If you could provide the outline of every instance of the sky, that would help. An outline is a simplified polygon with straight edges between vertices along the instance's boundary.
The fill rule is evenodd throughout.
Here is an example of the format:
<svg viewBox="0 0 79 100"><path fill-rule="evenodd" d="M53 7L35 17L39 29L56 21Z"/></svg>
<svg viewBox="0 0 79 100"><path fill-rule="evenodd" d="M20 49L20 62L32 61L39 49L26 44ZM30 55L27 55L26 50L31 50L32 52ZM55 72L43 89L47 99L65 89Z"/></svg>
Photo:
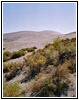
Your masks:
<svg viewBox="0 0 79 100"><path fill-rule="evenodd" d="M36 31L51 30L63 33L65 34L71 32L76 31L76 3L3 3L3 33L9 33L19 31Z"/></svg>

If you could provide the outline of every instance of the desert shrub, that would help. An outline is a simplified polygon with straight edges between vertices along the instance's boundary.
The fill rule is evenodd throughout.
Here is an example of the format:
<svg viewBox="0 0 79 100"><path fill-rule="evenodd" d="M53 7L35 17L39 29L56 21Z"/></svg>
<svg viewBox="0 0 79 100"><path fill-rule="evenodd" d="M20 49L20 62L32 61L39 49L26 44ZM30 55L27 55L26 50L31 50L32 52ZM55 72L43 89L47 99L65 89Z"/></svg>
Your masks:
<svg viewBox="0 0 79 100"><path fill-rule="evenodd" d="M4 83L3 88L3 96L6 97L19 97L21 93L20 92L20 88L18 84L14 83L15 84L11 83L13 84L8 84Z"/></svg>
<svg viewBox="0 0 79 100"><path fill-rule="evenodd" d="M20 57L25 55L25 51L21 50L20 51L16 51L12 53L11 59L19 58Z"/></svg>
<svg viewBox="0 0 79 100"><path fill-rule="evenodd" d="M5 55L3 55L3 62L10 60L10 57L9 57Z"/></svg>
<svg viewBox="0 0 79 100"><path fill-rule="evenodd" d="M33 49L37 49L38 48L34 46Z"/></svg>
<svg viewBox="0 0 79 100"><path fill-rule="evenodd" d="M54 48L58 50L60 46L61 42L61 40L58 36L54 41L53 44Z"/></svg>
<svg viewBox="0 0 79 100"><path fill-rule="evenodd" d="M68 68L70 72L71 74L72 72L72 74L76 72L76 60L74 59L70 59L69 62Z"/></svg>
<svg viewBox="0 0 79 100"><path fill-rule="evenodd" d="M36 51L34 50L38 48L35 47L30 47L32 48L26 48L26 51L31 52Z"/></svg>
<svg viewBox="0 0 79 100"><path fill-rule="evenodd" d="M51 50L49 49L45 51L46 63L47 65L52 64L54 63L52 62L58 61L59 52L56 50Z"/></svg>
<svg viewBox="0 0 79 100"><path fill-rule="evenodd" d="M40 53L35 53L34 55L28 56L27 61L27 65L31 67L30 68L31 70L36 72L40 71L40 68L45 66L45 58L42 54L41 56Z"/></svg>
<svg viewBox="0 0 79 100"><path fill-rule="evenodd" d="M71 40L67 38L68 39L64 39L64 41L62 38L61 42L62 42L64 46L71 42Z"/></svg>
<svg viewBox="0 0 79 100"><path fill-rule="evenodd" d="M4 51L3 58L3 62L8 61L9 60L11 56L11 52L7 51L5 53Z"/></svg>
<svg viewBox="0 0 79 100"><path fill-rule="evenodd" d="M6 81L8 81L12 79L16 76L16 72L14 71L13 71L10 73L5 74Z"/></svg>
<svg viewBox="0 0 79 100"><path fill-rule="evenodd" d="M72 37L71 42L75 42L76 40L76 38L73 38Z"/></svg>
<svg viewBox="0 0 79 100"><path fill-rule="evenodd" d="M9 69L7 68L9 68L7 64L5 63L3 63L3 71L4 73L9 71Z"/></svg>
<svg viewBox="0 0 79 100"><path fill-rule="evenodd" d="M67 62L61 65L61 63L57 68L56 72L56 76L60 78L63 78L69 74L69 70L68 67L69 63Z"/></svg>
<svg viewBox="0 0 79 100"><path fill-rule="evenodd" d="M38 48L34 46L35 47L28 48L24 48L20 50L31 52L34 51L36 51L34 50Z"/></svg>
<svg viewBox="0 0 79 100"><path fill-rule="evenodd" d="M55 39L53 45L56 50L58 50L60 56L63 52L64 53L69 56L68 54L70 53L75 54L76 52L76 43L72 43L74 42L70 41L70 39L60 40L60 38L56 38L58 39ZM75 39L71 39L72 40L75 42Z"/></svg>
<svg viewBox="0 0 79 100"><path fill-rule="evenodd" d="M41 73L37 78L36 76L36 81L33 85L33 92L37 93L36 94L36 96L46 97L49 96L47 97L55 95L56 96L60 95L58 96L60 96L63 90L67 88L68 86L66 82L62 82L57 76L57 78L55 77L51 78L53 77L49 75L49 76L46 77L48 78L45 78L42 79L41 75ZM41 79L43 80L41 81L37 81L40 79L41 80Z"/></svg>
<svg viewBox="0 0 79 100"><path fill-rule="evenodd" d="M14 63L16 62L12 63L4 64L3 69L4 72L6 72L6 71L10 73L5 74L5 77L7 81L13 78L18 74L20 73L24 65L24 63Z"/></svg>
<svg viewBox="0 0 79 100"><path fill-rule="evenodd" d="M25 51L26 51L26 48L24 48L20 50Z"/></svg>
<svg viewBox="0 0 79 100"><path fill-rule="evenodd" d="M11 56L11 52L8 51L4 52L3 56L4 55L10 57Z"/></svg>
<svg viewBox="0 0 79 100"><path fill-rule="evenodd" d="M67 82L63 82L59 81L56 83L56 89L54 93L54 95L59 96L61 96L62 92L62 90L63 92L65 88L65 92L68 88L68 86Z"/></svg>
<svg viewBox="0 0 79 100"><path fill-rule="evenodd" d="M48 44L44 47L46 48L50 47L52 44Z"/></svg>
<svg viewBox="0 0 79 100"><path fill-rule="evenodd" d="M76 54L76 45L75 47L73 43L72 42L69 46L68 44L68 48L69 50L73 55Z"/></svg>

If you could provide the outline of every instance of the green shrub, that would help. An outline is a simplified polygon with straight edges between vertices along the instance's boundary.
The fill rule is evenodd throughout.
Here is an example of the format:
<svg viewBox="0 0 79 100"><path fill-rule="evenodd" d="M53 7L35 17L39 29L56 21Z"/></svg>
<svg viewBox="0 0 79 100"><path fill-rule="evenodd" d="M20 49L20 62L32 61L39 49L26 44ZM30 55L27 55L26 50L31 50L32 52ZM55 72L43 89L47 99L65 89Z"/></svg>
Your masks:
<svg viewBox="0 0 79 100"><path fill-rule="evenodd" d="M4 55L8 57L12 56L11 55L11 52L8 51L4 52L3 56Z"/></svg>
<svg viewBox="0 0 79 100"><path fill-rule="evenodd" d="M16 83L12 84L14 83L10 84L8 84L4 83L3 88L3 96L6 97L19 97L21 94L20 90L20 86Z"/></svg>
<svg viewBox="0 0 79 100"><path fill-rule="evenodd" d="M20 57L25 55L25 51L21 50L20 51L16 51L12 53L11 59L19 58Z"/></svg>
<svg viewBox="0 0 79 100"><path fill-rule="evenodd" d="M3 62L10 60L11 54L11 52L7 51L5 53L4 51L3 58Z"/></svg>
<svg viewBox="0 0 79 100"><path fill-rule="evenodd" d="M34 49L37 49L37 47L32 47L30 48L24 48L20 50L31 52L36 50Z"/></svg>
<svg viewBox="0 0 79 100"><path fill-rule="evenodd" d="M9 64L4 63L3 67L3 71L6 72L10 72L6 74L5 73L5 77L7 81L13 78L17 75L17 72L19 74L22 69L24 65L24 63L17 63L13 62L15 63L7 63Z"/></svg>
<svg viewBox="0 0 79 100"><path fill-rule="evenodd" d="M61 43L61 39L58 37L54 40L53 45L55 49L59 49Z"/></svg>
<svg viewBox="0 0 79 100"><path fill-rule="evenodd" d="M26 51L31 52L36 51L34 50L38 48L35 47L30 47L32 48L26 48Z"/></svg>

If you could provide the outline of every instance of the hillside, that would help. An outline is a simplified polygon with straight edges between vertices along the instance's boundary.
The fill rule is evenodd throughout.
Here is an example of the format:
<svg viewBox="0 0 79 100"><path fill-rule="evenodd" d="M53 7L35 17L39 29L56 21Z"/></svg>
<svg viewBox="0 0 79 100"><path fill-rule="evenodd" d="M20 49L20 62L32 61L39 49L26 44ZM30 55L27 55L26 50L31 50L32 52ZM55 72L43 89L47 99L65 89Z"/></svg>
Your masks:
<svg viewBox="0 0 79 100"><path fill-rule="evenodd" d="M45 43L50 43L48 42L52 41L52 39L62 34L59 33L54 31L42 31L38 32L34 31L20 31L22 32L17 32L6 34L4 34L3 38L4 42L3 40L4 44L4 47L9 51L15 51L25 47L29 47L36 46L38 48L42 48L47 44Z"/></svg>
<svg viewBox="0 0 79 100"><path fill-rule="evenodd" d="M3 65L4 81L3 96L6 97L76 97L76 37L76 33L71 33L64 35L53 31L43 31L39 32L19 32L15 33L7 34L4 35L4 48L5 48L3 56ZM19 47L17 45L18 43ZM35 45L34 43L35 41ZM8 89L8 93L7 91Z"/></svg>

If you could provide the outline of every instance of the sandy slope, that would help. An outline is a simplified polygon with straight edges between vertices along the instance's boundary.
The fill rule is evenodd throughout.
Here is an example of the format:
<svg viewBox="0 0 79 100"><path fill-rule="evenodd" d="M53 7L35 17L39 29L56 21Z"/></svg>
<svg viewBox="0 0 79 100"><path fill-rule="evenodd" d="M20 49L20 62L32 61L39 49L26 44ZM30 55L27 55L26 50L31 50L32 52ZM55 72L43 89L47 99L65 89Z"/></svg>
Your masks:
<svg viewBox="0 0 79 100"><path fill-rule="evenodd" d="M19 31L21 32L16 32L9 34L11 33L5 34L3 36L3 45L6 49L8 51L14 51L18 50L22 48L32 47L35 46L39 49L39 48L43 48L46 44L53 41L53 39L59 36L60 36L60 37L65 39L66 38L71 38L76 36L76 34L74 32L66 35L64 35L58 32L52 31L42 31L38 32L34 31Z"/></svg>
<svg viewBox="0 0 79 100"><path fill-rule="evenodd" d="M52 39L62 34L59 33L54 31L43 31L39 32L29 31L24 31L20 32L10 33L12 34L8 33L10 34L4 34L3 37L4 43L3 41L4 47L7 49L5 50L11 51L15 51L20 49L23 48L35 46L38 48L43 48L45 44L50 42L51 40L52 42Z"/></svg>

